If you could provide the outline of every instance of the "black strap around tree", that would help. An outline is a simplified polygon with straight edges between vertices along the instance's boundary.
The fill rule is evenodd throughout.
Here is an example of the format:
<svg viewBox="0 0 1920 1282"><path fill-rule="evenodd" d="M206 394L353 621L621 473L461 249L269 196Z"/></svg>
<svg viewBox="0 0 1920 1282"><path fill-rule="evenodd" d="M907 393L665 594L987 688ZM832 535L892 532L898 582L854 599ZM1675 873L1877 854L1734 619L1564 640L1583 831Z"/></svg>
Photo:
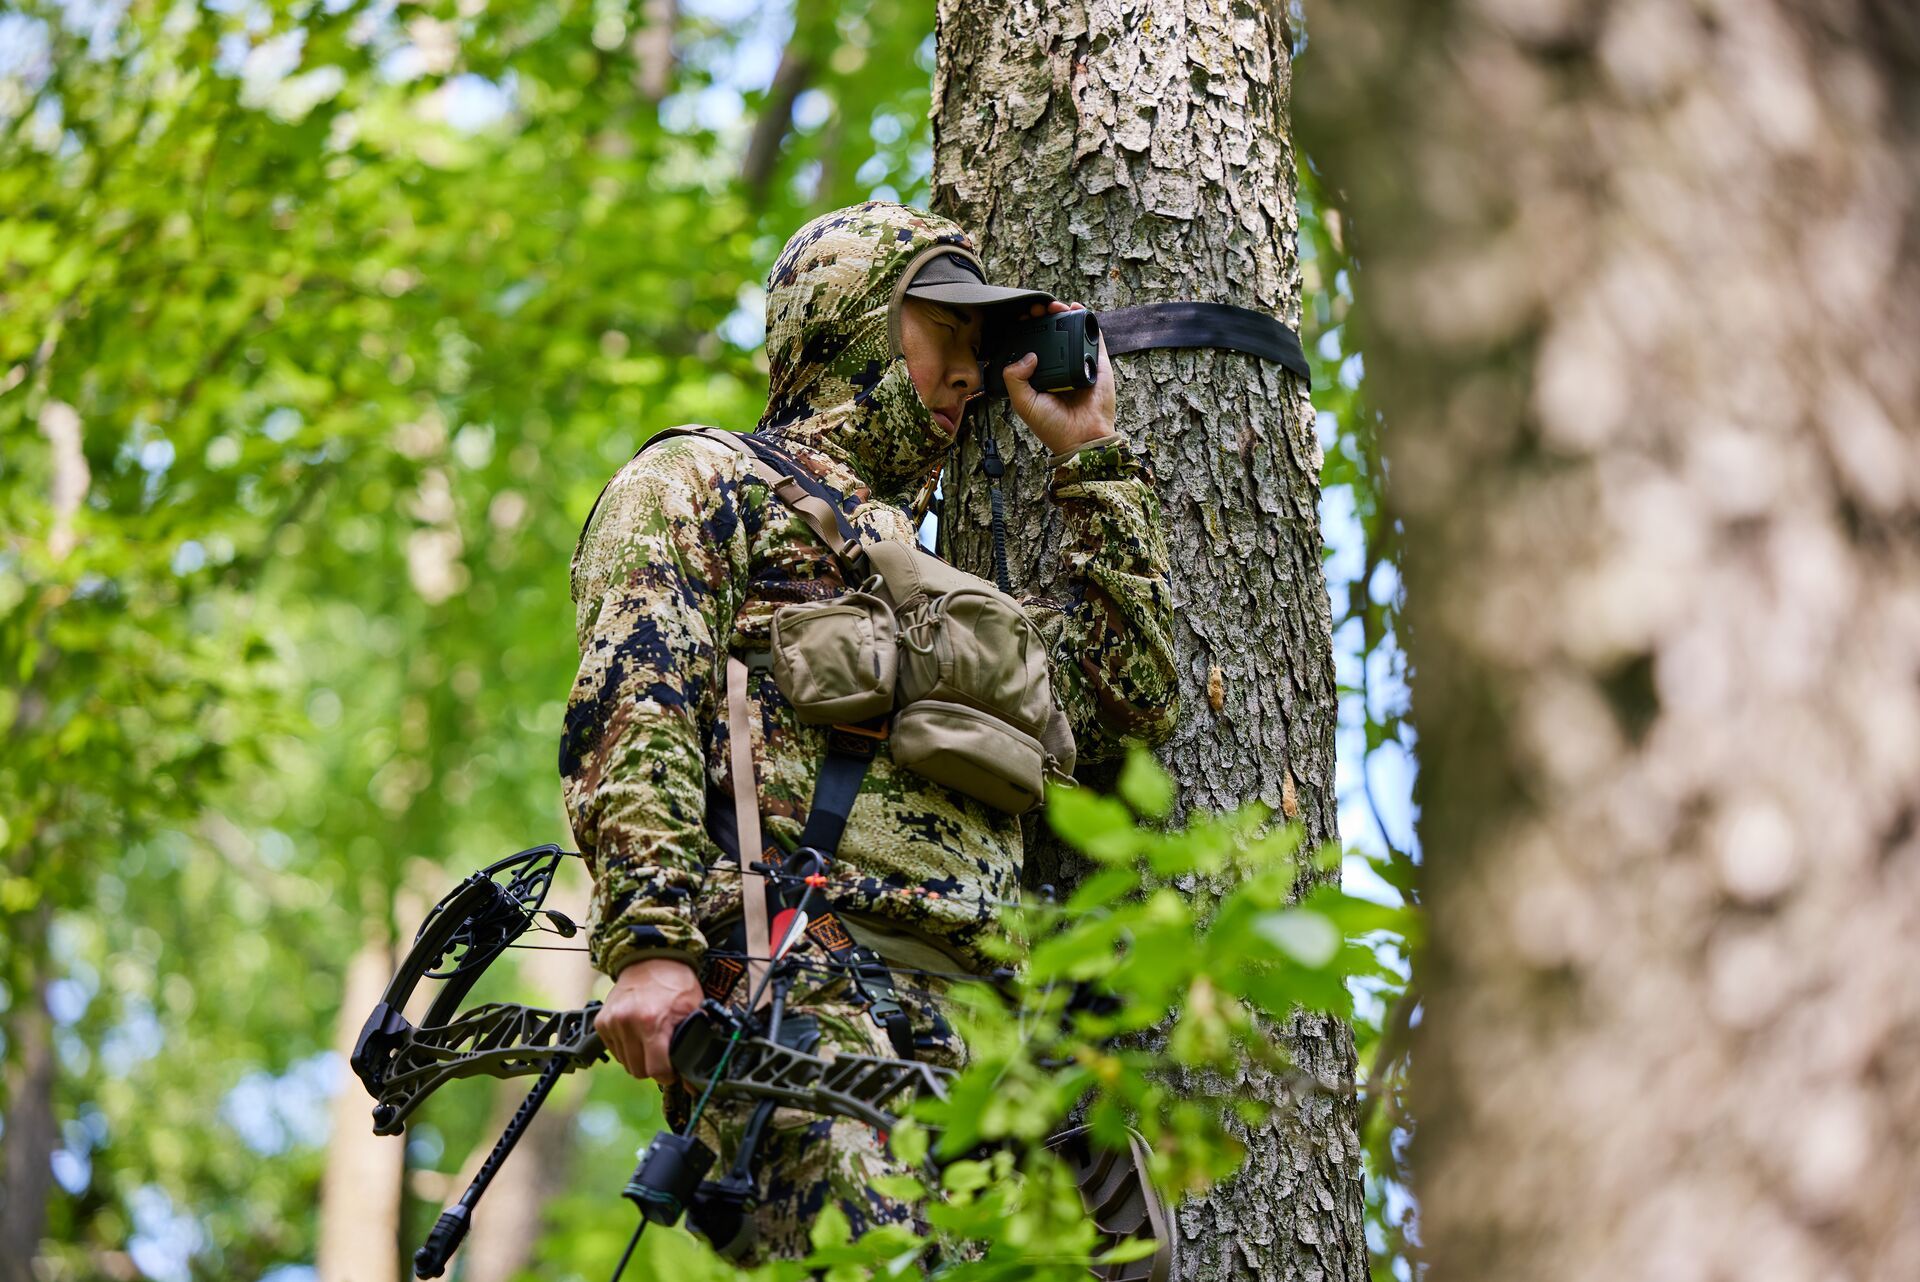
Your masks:
<svg viewBox="0 0 1920 1282"><path fill-rule="evenodd" d="M1110 357L1146 350L1211 347L1233 350L1278 363L1311 386L1311 371L1297 333L1270 315L1235 305L1188 300L1144 304L1096 312L1101 334ZM981 470L988 479L992 526L993 563L996 582L1002 591L1011 593L1005 548L1005 530L1001 481L1005 468L991 431L980 430Z"/></svg>
<svg viewBox="0 0 1920 1282"><path fill-rule="evenodd" d="M1215 347L1238 351L1278 363L1311 384L1311 372L1298 334L1268 314L1230 304L1193 301L1176 301L1145 304L1097 312L1098 320L1110 356L1151 349Z"/></svg>

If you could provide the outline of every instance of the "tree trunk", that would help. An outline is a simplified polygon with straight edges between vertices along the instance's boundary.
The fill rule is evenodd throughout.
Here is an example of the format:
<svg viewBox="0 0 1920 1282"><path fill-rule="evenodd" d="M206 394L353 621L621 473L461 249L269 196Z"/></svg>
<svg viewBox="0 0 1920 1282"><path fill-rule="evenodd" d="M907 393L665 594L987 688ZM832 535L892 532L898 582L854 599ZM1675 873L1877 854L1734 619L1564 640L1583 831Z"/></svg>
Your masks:
<svg viewBox="0 0 1920 1282"><path fill-rule="evenodd" d="M641 26L632 39L631 47L637 64L633 79L634 87L645 101L657 105L664 98L671 85L674 71L673 40L678 19L678 0L643 0Z"/></svg>
<svg viewBox="0 0 1920 1282"><path fill-rule="evenodd" d="M760 113L755 121L742 162L741 181L754 205L763 201L791 126L793 105L815 74L816 57L801 46L802 34L798 30L783 51Z"/></svg>
<svg viewBox="0 0 1920 1282"><path fill-rule="evenodd" d="M320 1191L316 1269L320 1282L398 1282L401 1277L400 1233L406 1137L374 1135L370 1124L371 1103L357 1080L350 1080L333 1099L329 1140ZM369 940L349 963L336 1030L336 1047L343 1062L353 1047L367 1014L378 1003L396 961L384 937Z"/></svg>
<svg viewBox="0 0 1920 1282"><path fill-rule="evenodd" d="M50 1160L58 1137L53 1098L56 1070L53 1022L45 998L51 963L46 950L50 912L44 904L30 916L22 916L18 945L25 960L26 980L6 1028L8 1040L4 1103L6 1108L4 1137L0 1137L0 1237L0 1282L32 1282L34 1261L45 1230L47 1202L52 1183Z"/></svg>
<svg viewBox="0 0 1920 1282"><path fill-rule="evenodd" d="M1368 0L1315 13L1314 153L1349 200L1371 395L1385 410L1392 499L1403 520L1432 947L1414 1071L1417 1181L1432 1279L1888 1279L1920 1277L1920 779L1920 236L1920 20L1905 0L1585 5Z"/></svg>
<svg viewBox="0 0 1920 1282"><path fill-rule="evenodd" d="M1131 5L1033 0L988 6L941 0L932 106L935 130L933 205L974 233L993 280L1035 286L1096 309L1190 298L1258 308L1297 326L1302 311L1293 158L1288 131L1289 35L1275 8L1212 0L1139 0ZM1336 837L1333 745L1337 704L1317 507L1320 457L1306 385L1277 366L1239 353L1195 348L1118 357L1119 425L1153 465L1173 551L1183 722L1161 756L1179 784L1182 806L1218 811L1255 797L1302 824L1313 843ZM1340 1020L1301 1017L1280 1033L1300 1070L1325 1089L1292 1097L1285 1084L1251 1068L1235 1081L1185 1084L1208 1095L1272 1101L1279 1123L1244 1137L1250 1152L1241 1176L1178 1209L1182 1278L1363 1279L1367 1272L1353 1107L1352 1033ZM1001 408L988 422L1008 457L1009 561L1017 591L1046 591L1056 566L1060 530L1046 501L1044 454ZM986 496L971 447L950 478L942 537L950 556L979 572L990 565ZM1055 851L1038 841L1029 847L1029 882L1072 878Z"/></svg>

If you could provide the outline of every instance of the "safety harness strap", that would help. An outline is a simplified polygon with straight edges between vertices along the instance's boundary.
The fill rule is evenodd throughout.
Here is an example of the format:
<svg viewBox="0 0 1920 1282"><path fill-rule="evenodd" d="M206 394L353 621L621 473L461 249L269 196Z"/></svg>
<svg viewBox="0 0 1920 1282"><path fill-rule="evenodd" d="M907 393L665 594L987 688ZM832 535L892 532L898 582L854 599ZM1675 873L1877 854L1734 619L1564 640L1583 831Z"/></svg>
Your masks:
<svg viewBox="0 0 1920 1282"><path fill-rule="evenodd" d="M880 957L869 948L856 944L834 912L825 912L809 920L805 934L842 969L867 1002L869 1015L884 1032L898 1057L910 1060L915 1058L916 1047L909 1019L898 998L890 971Z"/></svg>
<svg viewBox="0 0 1920 1282"><path fill-rule="evenodd" d="M828 730L826 755L819 771L800 840L801 847L819 851L830 859L835 855L867 771L880 743L889 736L888 717L883 716L859 723L836 725Z"/></svg>

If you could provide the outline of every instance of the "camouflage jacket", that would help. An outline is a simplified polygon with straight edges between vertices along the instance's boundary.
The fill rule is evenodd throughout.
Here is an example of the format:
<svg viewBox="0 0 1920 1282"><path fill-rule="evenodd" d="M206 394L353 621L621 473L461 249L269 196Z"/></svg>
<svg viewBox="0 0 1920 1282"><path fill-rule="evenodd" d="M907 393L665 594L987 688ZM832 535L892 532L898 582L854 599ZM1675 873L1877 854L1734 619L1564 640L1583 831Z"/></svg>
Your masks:
<svg viewBox="0 0 1920 1282"><path fill-rule="evenodd" d="M708 815L732 815L724 667L729 652L750 660L769 651L772 613L783 604L835 596L847 589L836 561L799 516L770 494L735 450L695 437L675 437L643 450L609 482L580 540L571 569L581 665L569 699L559 759L574 836L595 875L591 956L611 976L640 959L667 955L698 963L713 925L739 915L740 877L709 831ZM905 207L876 201L820 217L795 234L773 268L768 295L769 404L757 428L846 498L845 513L864 540L914 540L914 522L903 506L934 473L951 442L916 393L897 345L897 282L909 260L933 243L971 244L955 223ZM1118 437L1055 458L1049 493L1066 518L1061 595L1022 601L1049 644L1055 695L1071 720L1083 762L1113 755L1125 738L1159 739L1172 725L1174 683L1167 553L1149 477ZM842 909L893 920L978 967L973 944L1020 885L1020 821L893 765L884 744L870 768L837 854L833 898ZM797 844L825 746L825 728L800 723L763 664L750 675L751 724L766 839L790 850Z"/></svg>

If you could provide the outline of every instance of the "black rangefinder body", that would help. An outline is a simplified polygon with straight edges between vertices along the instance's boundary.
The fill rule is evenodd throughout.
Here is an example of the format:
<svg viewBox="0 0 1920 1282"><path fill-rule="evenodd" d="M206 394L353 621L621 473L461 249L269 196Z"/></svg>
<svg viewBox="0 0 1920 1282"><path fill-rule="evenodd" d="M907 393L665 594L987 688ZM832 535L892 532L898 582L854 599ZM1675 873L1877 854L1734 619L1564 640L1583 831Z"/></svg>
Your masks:
<svg viewBox="0 0 1920 1282"><path fill-rule="evenodd" d="M1037 317L1011 318L999 325L990 325L984 339L988 357L982 362L986 392L993 395L1007 394L1002 368L1031 352L1038 353L1038 365L1029 382L1034 389L1050 393L1068 392L1093 386L1098 374L1099 326L1095 313L1081 308Z"/></svg>

